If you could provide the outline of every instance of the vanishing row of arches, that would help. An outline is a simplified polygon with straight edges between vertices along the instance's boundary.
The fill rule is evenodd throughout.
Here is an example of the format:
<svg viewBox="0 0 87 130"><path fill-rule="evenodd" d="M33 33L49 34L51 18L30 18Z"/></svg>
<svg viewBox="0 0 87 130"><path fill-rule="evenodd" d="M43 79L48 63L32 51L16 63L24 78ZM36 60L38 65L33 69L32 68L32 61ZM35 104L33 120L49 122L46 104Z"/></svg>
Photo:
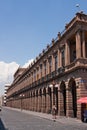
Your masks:
<svg viewBox="0 0 87 130"><path fill-rule="evenodd" d="M55 105L57 109L57 114L60 115L66 116L77 117L77 95L76 82L74 78L71 78L68 83L67 85L64 81L61 82L59 87L58 88L54 87L52 88L48 87L40 88L36 90L32 90L28 92L24 93L23 92L24 96L22 97L21 98L19 94L18 96L12 98L7 102L7 106L18 108L25 109L33 111L37 111L42 112L51 113L52 109L53 106Z"/></svg>

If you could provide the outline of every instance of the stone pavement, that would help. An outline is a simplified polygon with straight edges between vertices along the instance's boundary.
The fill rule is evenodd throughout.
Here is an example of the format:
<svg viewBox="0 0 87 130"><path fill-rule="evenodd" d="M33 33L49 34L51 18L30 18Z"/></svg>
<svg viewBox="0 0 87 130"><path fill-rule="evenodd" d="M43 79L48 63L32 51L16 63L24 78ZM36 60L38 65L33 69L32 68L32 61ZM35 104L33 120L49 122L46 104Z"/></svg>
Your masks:
<svg viewBox="0 0 87 130"><path fill-rule="evenodd" d="M52 114L49 114L38 112L26 110L20 110L20 109L5 107L12 110L20 111L24 113L36 116L39 116L40 118L44 118L48 120L52 120L60 123L63 124L69 124L73 125L74 124L78 125L81 124L79 125L83 124L87 125L87 123L84 123L80 120L76 118L72 118L63 116L56 116L56 119L54 120Z"/></svg>

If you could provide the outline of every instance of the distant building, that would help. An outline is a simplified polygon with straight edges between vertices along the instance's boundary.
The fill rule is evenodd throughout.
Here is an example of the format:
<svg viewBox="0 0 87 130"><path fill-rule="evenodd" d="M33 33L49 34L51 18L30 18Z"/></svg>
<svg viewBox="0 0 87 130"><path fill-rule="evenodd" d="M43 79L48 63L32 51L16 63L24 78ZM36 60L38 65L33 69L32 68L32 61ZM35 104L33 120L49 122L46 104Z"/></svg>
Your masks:
<svg viewBox="0 0 87 130"><path fill-rule="evenodd" d="M3 105L7 106L6 105L7 97L7 91L10 86L10 84L5 84L5 89L4 96L2 97L4 97L3 101Z"/></svg>
<svg viewBox="0 0 87 130"><path fill-rule="evenodd" d="M51 44L47 45L47 48L42 51L36 58L31 65L28 66L27 69L19 68L18 69L14 75L14 79L13 83L9 87L7 91L7 106L12 107L23 109L40 112L47 113L51 113L53 107L56 106L57 110L57 114L61 116L73 117L76 118L81 119L82 114L81 112L82 108L81 104L80 104L76 101L81 97L87 96L87 15L82 12L81 13L77 13L75 17L65 26L65 30L61 33L59 31L57 38L52 40Z"/></svg>
<svg viewBox="0 0 87 130"><path fill-rule="evenodd" d="M0 96L0 106L3 106L4 104L4 96L2 96L4 95Z"/></svg>

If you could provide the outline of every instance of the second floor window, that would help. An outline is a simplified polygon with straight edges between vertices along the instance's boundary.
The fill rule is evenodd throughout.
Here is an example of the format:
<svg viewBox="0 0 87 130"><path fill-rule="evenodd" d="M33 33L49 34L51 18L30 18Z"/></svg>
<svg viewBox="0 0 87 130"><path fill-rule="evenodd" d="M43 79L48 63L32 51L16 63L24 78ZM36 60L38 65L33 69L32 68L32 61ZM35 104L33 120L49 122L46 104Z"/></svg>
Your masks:
<svg viewBox="0 0 87 130"><path fill-rule="evenodd" d="M33 71L32 73L32 84L33 82Z"/></svg>
<svg viewBox="0 0 87 130"><path fill-rule="evenodd" d="M46 75L46 61L44 64L44 75Z"/></svg>
<svg viewBox="0 0 87 130"><path fill-rule="evenodd" d="M62 50L62 66L65 66L65 52L66 51Z"/></svg>
<svg viewBox="0 0 87 130"><path fill-rule="evenodd" d="M53 72L52 71L52 58L50 58L49 61L49 73Z"/></svg>
<svg viewBox="0 0 87 130"><path fill-rule="evenodd" d="M40 72L42 78L42 63L40 66Z"/></svg>
<svg viewBox="0 0 87 130"><path fill-rule="evenodd" d="M55 56L55 72L58 68L58 56Z"/></svg>
<svg viewBox="0 0 87 130"><path fill-rule="evenodd" d="M74 49L73 54L73 62L76 58L76 51Z"/></svg>
<svg viewBox="0 0 87 130"><path fill-rule="evenodd" d="M36 69L34 72L34 81L36 81Z"/></svg>
<svg viewBox="0 0 87 130"><path fill-rule="evenodd" d="M39 68L37 68L37 81L39 78Z"/></svg>

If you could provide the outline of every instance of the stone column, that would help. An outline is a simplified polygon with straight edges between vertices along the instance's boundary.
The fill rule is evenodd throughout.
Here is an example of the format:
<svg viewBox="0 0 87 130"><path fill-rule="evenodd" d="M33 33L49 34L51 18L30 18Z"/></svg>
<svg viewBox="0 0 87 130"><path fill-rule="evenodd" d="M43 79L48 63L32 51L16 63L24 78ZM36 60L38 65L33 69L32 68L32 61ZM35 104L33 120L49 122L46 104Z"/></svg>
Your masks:
<svg viewBox="0 0 87 130"><path fill-rule="evenodd" d="M81 31L79 31L81 30L77 31L76 36L76 59L81 58Z"/></svg>
<svg viewBox="0 0 87 130"><path fill-rule="evenodd" d="M36 111L36 90L35 93L33 97L33 110Z"/></svg>
<svg viewBox="0 0 87 130"><path fill-rule="evenodd" d="M65 65L68 65L70 62L70 51L69 42L70 41L66 40L65 49Z"/></svg>
<svg viewBox="0 0 87 130"><path fill-rule="evenodd" d="M82 48L83 58L86 58L86 51L85 38L85 33L86 32L82 31Z"/></svg>
<svg viewBox="0 0 87 130"><path fill-rule="evenodd" d="M43 112L44 114L45 110L45 99L44 90L42 90L42 108L41 112Z"/></svg>
<svg viewBox="0 0 87 130"><path fill-rule="evenodd" d="M52 109L55 104L55 96L54 91L54 87L51 88L51 92L52 104Z"/></svg>
<svg viewBox="0 0 87 130"><path fill-rule="evenodd" d="M42 96L39 89L38 98L38 112L41 112L42 102Z"/></svg>
<svg viewBox="0 0 87 130"><path fill-rule="evenodd" d="M51 105L50 101L50 97L49 88L46 88L46 105L47 103L46 108L46 113L50 113L51 110L50 103Z"/></svg>
<svg viewBox="0 0 87 130"><path fill-rule="evenodd" d="M35 107L36 107L35 111L38 111L38 95L36 93L36 97L35 101L36 99L35 103L36 103Z"/></svg>
<svg viewBox="0 0 87 130"><path fill-rule="evenodd" d="M67 82L66 84L66 116L69 117L73 117L73 113L72 102L72 96L71 87L70 89Z"/></svg>
<svg viewBox="0 0 87 130"><path fill-rule="evenodd" d="M30 110L30 98L29 96L28 104L29 106L28 105L28 110Z"/></svg>
<svg viewBox="0 0 87 130"><path fill-rule="evenodd" d="M34 108L34 102L33 104L34 100L34 96L32 94L32 101L31 103L32 105L31 109L33 112Z"/></svg>
<svg viewBox="0 0 87 130"><path fill-rule="evenodd" d="M63 99L64 101L63 97L63 93L61 89L59 87L58 92L58 115L63 116L64 116L64 104L63 101L64 103Z"/></svg>
<svg viewBox="0 0 87 130"><path fill-rule="evenodd" d="M30 102L31 106L30 109L32 112L32 108L33 96L31 94L31 96L30 99L31 97Z"/></svg>

